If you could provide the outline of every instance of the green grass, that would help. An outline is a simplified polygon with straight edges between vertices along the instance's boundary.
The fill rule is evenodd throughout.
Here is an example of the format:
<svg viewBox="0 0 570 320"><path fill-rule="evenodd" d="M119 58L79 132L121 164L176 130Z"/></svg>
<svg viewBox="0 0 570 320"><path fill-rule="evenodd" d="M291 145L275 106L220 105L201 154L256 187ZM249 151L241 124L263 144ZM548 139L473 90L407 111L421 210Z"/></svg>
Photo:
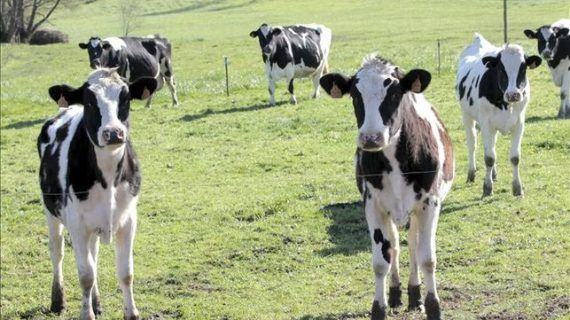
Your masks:
<svg viewBox="0 0 570 320"><path fill-rule="evenodd" d="M525 199L514 199L510 192L509 138L501 137L497 144L499 179L493 197L481 200L483 178L481 170L474 184L466 184L466 157L465 138L453 87L457 56L476 30L497 44L502 38L501 1L310 1L251 1L247 0L167 1L152 0L141 3L142 23L137 34L160 33L172 40L181 107L173 109L166 89L159 93L150 111L140 102L132 104L132 136L143 167L143 185L139 208L139 225L135 248L135 298L144 319L367 319L374 291L369 239L353 177L355 122L350 100L334 101L327 97L310 101L311 81L297 81L298 106L284 104L267 108L267 89L258 43L247 35L263 22L278 24L319 21L334 30L330 62L331 70L354 73L364 55L376 50L405 69L421 67L435 74L426 96L438 109L454 141L458 176L441 214L437 240L439 290L446 319L570 319L570 222L569 121L555 120L560 96L545 66L529 72L532 94L523 146L521 174L526 193ZM110 36L120 33L116 1L100 1L56 12L52 25L69 34L70 44L45 46L2 45L1 114L1 318L52 318L46 311L50 301L51 266L47 245L47 228L39 199L37 172L39 163L34 143L43 120L56 113L57 106L48 99L47 87L61 83L80 86L88 72L87 54L76 46L92 35ZM535 44L523 36L522 29L549 23L568 14L566 1L528 1L509 1L509 33L511 41L523 44L528 53L536 54ZM112 246L102 246L98 271L105 319L121 318L122 298L115 278ZM64 268L69 309L64 315L65 319L79 315L80 293L73 254L68 242ZM223 56L230 59L231 97L224 96ZM408 253L404 242L401 255L403 283L408 280ZM436 39L442 39L442 72L436 75ZM421 319L421 315L398 311L391 319ZM288 100L284 83L278 84L277 100ZM477 158L481 169L483 157L480 146Z"/></svg>

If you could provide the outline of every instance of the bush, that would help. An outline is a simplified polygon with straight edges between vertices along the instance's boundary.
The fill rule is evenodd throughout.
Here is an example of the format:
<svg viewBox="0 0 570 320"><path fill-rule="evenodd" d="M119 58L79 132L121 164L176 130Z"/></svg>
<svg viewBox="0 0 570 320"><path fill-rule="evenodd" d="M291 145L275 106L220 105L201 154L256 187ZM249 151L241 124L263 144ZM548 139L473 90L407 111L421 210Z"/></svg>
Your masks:
<svg viewBox="0 0 570 320"><path fill-rule="evenodd" d="M69 39L68 40L68 35L60 31L56 30L45 29L41 29L34 32L29 41L29 44L34 45L41 45L57 43L68 43Z"/></svg>

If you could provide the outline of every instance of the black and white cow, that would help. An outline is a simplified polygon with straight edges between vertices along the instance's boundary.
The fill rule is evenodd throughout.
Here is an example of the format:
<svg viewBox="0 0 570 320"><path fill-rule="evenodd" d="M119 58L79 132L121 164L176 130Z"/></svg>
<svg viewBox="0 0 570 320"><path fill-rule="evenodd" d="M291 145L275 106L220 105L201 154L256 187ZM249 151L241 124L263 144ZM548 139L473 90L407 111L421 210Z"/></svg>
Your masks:
<svg viewBox="0 0 570 320"><path fill-rule="evenodd" d="M362 197L372 243L373 258L372 263L376 279L376 288L372 311L372 319L385 319L387 305L393 308L402 305L399 270L399 240L398 227L410 223L408 238L410 254L410 276L408 284L409 310L422 309L419 269L423 272L427 289L425 308L428 319L441 319L435 276L436 258L435 236L438 218L443 201L451 187L454 174L454 162L451 140L436 111L422 93L430 83L431 75L428 71L416 69L405 74L398 67L383 59L373 55L366 58L357 73L351 77L336 73L326 74L319 82L326 92L334 98L340 98L346 94L351 95L358 128L357 145L355 160L357 184ZM386 298L385 279L391 269L389 299Z"/></svg>
<svg viewBox="0 0 570 320"><path fill-rule="evenodd" d="M536 39L538 44L538 52L546 61L550 70L555 85L561 88L560 97L561 101L558 116L560 118L570 118L570 37L569 33L570 27L570 19L562 19L550 25L546 25L539 28L535 31L531 30L524 30L525 35L530 39Z"/></svg>
<svg viewBox="0 0 570 320"><path fill-rule="evenodd" d="M285 27L277 26L273 27L263 23L258 29L251 32L249 36L253 38L257 37L262 51L262 56L269 85L270 104L275 106L275 82L283 78L287 80L289 91L291 95L290 102L295 105L297 101L294 92L293 82L295 78L312 77L314 90L312 95L313 99L319 97L319 78L328 72L328 57L332 38L331 30L324 26L315 24L286 26Z"/></svg>
<svg viewBox="0 0 570 320"><path fill-rule="evenodd" d="M115 236L117 274L123 294L125 319L138 319L138 313L133 297L133 247L137 218L136 208L141 181L138 162L129 138L129 111L131 99L145 99L155 91L157 84L155 78L141 78L128 86L114 69L96 69L89 76L87 81L78 89L63 84L51 87L49 93L53 100L69 106L43 125L37 143L41 164L39 174L40 184L50 235L49 244L54 273L52 291L51 311L59 313L66 307L64 293L62 268L64 243L63 230L65 225L70 234L77 264L82 294L81 319L92 319L101 312L97 279L97 261L99 242L110 243Z"/></svg>
<svg viewBox="0 0 570 320"><path fill-rule="evenodd" d="M504 134L509 133L513 135L511 142L510 159L513 166L513 172L512 191L515 196L523 196L523 190L519 172L519 163L521 155L521 144L525 121L525 112L530 99L530 84L526 75L527 69L533 69L540 65L542 60L537 56L527 56L524 52L523 48L517 45L507 45L501 48L495 46L490 43L481 35L476 33L473 41L461 54L456 81L457 97L462 110L462 116L466 134L469 167L467 181L472 183L475 178L476 166L475 153L477 134L475 124L479 124L484 145L485 161L487 171L483 188L483 196L492 195L493 181L496 181L497 174L495 161L496 157L495 146L498 131Z"/></svg>
<svg viewBox="0 0 570 320"><path fill-rule="evenodd" d="M89 57L91 68L103 67L110 68L118 68L119 74L130 82L133 82L142 77L152 77L157 79L158 85L157 90L160 90L165 82L169 88L174 106L178 105L178 101L172 66L172 50L170 42L165 38L156 35L147 37L112 37L101 39L98 37L91 37L87 43L79 43L79 48L87 50ZM147 101L146 107L150 107L152 98L152 94Z"/></svg>

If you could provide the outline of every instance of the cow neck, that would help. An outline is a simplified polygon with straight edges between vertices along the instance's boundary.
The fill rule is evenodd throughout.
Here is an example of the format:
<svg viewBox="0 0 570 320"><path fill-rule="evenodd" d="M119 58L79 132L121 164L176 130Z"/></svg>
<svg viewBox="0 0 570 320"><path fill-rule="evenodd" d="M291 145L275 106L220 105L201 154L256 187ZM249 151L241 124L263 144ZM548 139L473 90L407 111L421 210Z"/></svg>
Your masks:
<svg viewBox="0 0 570 320"><path fill-rule="evenodd" d="M98 167L102 174L104 179L108 185L113 185L113 181L116 179L117 172L121 166L122 168L122 163L124 160L126 149L126 143L113 149L102 148L92 145L92 150L94 151Z"/></svg>

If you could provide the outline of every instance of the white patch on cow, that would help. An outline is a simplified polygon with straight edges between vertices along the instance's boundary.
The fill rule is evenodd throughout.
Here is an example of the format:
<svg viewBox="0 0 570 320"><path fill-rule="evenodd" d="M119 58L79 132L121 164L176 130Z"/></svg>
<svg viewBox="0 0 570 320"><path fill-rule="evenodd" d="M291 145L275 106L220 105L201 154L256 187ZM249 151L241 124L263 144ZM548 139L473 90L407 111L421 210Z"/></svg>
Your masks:
<svg viewBox="0 0 570 320"><path fill-rule="evenodd" d="M108 37L110 38L106 38L102 41L108 42L114 50L118 51L127 46L125 42L121 39L117 37Z"/></svg>
<svg viewBox="0 0 570 320"><path fill-rule="evenodd" d="M101 41L98 39L91 39L90 42L91 47L96 48L100 45Z"/></svg>
<svg viewBox="0 0 570 320"><path fill-rule="evenodd" d="M518 89L516 84L521 64L523 64L525 60L525 56L524 51L521 46L515 45L508 45L502 50L501 57L501 61L505 68L507 74L508 80L508 86L504 93L506 94L513 92L518 92L522 95L522 90Z"/></svg>
<svg viewBox="0 0 570 320"><path fill-rule="evenodd" d="M260 30L263 36L266 37L268 36L266 35L268 35L270 31L270 27L266 25L264 25L260 27ZM276 28L278 28L277 26Z"/></svg>

